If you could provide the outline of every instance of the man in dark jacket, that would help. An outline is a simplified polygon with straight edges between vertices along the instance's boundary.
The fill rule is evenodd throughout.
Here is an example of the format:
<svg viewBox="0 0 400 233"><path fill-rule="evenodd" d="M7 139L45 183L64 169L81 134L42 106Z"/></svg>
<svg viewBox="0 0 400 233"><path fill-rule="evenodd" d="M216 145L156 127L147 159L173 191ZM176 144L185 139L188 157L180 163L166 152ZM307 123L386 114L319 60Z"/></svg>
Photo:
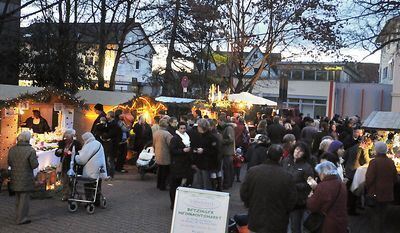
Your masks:
<svg viewBox="0 0 400 233"><path fill-rule="evenodd" d="M259 134L255 136L255 141L250 148L247 153L245 157L248 162L247 166L247 170L254 166L262 164L266 159L267 157L267 151L270 144L270 140L269 139L266 135Z"/></svg>
<svg viewBox="0 0 400 233"><path fill-rule="evenodd" d="M269 125L267 128L268 135L270 139L272 144L279 144L281 143L286 131L284 127L279 123L280 118L279 116L275 116L273 119L273 124Z"/></svg>
<svg viewBox="0 0 400 233"><path fill-rule="evenodd" d="M221 146L223 158L223 187L226 189L231 188L233 184L234 178L233 160L233 156L235 153L235 124L228 122L228 121L224 114L221 114L218 123L221 129L221 133L223 138L222 143L222 148Z"/></svg>
<svg viewBox="0 0 400 233"><path fill-rule="evenodd" d="M315 136L317 134L318 130L314 125L314 120L310 118L304 122L306 126L302 129L301 134L301 140L305 142L310 148L312 144Z"/></svg>
<svg viewBox="0 0 400 233"><path fill-rule="evenodd" d="M112 178L114 177L115 169L115 158L116 160L118 153L119 155L119 143L121 142L122 138L122 130L119 126L117 120L114 119L115 115L116 114L112 111L111 111L107 113L107 122L106 127L105 127L101 138L102 138L105 153L108 163L108 164L107 168L109 169L108 173Z"/></svg>
<svg viewBox="0 0 400 233"><path fill-rule="evenodd" d="M146 119L142 116L140 116L138 122L134 125L133 129L135 136L135 142L133 150L134 151L138 154L140 154L143 149L148 143L152 141L153 137L152 132L150 125L146 122Z"/></svg>
<svg viewBox="0 0 400 233"><path fill-rule="evenodd" d="M279 145L272 145L268 151L268 158L265 163L254 167L249 170L241 187L240 194L242 200L249 209L248 215L249 213L248 227L252 232L261 233L286 233L289 220L289 214L296 204L297 196L297 192L292 178L290 174L283 170L279 163L284 149Z"/></svg>
<svg viewBox="0 0 400 233"><path fill-rule="evenodd" d="M91 130L92 134L95 136L96 140L101 141L100 138L100 128L102 128L103 127L99 126L100 124L101 118L105 118L106 116L106 114L103 109L103 105L98 103L94 106L94 108L97 115L98 113L98 116L94 122L93 123Z"/></svg>
<svg viewBox="0 0 400 233"><path fill-rule="evenodd" d="M320 123L320 128L323 129L315 134L312 146L312 154L314 154L318 153L319 147L323 137L330 135L329 130L329 124L326 122L324 121Z"/></svg>

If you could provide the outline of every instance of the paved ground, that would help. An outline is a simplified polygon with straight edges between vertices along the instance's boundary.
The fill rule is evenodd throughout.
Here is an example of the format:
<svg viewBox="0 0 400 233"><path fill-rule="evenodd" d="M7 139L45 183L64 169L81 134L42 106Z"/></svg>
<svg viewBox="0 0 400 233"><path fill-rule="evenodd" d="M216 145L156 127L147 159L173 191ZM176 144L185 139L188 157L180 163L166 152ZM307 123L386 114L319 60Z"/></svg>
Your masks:
<svg viewBox="0 0 400 233"><path fill-rule="evenodd" d="M117 174L114 180L103 184L103 192L108 200L108 209L96 209L94 215L88 215L82 206L76 213L68 213L66 202L62 202L58 199L54 198L42 200L32 200L30 212L32 223L27 225L20 226L14 225L14 213L15 197L9 197L7 192L0 193L0 232L14 232L18 233L29 232L70 232L74 233L85 232L105 232L163 233L169 232L172 216L172 212L170 209L169 195L168 191L160 191L156 189L156 176L152 174L147 174L145 180L142 182L133 167L127 174ZM230 213L241 213L245 212L239 198L238 192L240 184L235 182L235 186L230 190L232 194L230 208Z"/></svg>
<svg viewBox="0 0 400 233"><path fill-rule="evenodd" d="M103 184L103 192L108 199L108 209L96 209L95 215L88 215L83 207L79 209L77 213L70 214L67 210L67 206L65 202L61 202L58 198L53 198L42 200L31 200L31 215L32 223L28 225L18 226L14 224L14 213L15 197L9 197L7 192L0 193L0 233L49 232L77 233L84 232L107 232L111 233L115 232L146 233L168 233L170 228L172 212L169 208L169 195L167 191L160 191L155 188L156 176L148 173L145 181L141 181L135 169L132 166L128 173L124 174L117 174L114 180ZM370 225L369 211L365 210L361 216L350 218L351 233L365 233L372 232ZM385 219L385 229L382 233L400 232L400 222L398 219L400 215L400 207L393 207ZM230 190L231 196L229 211L229 216L239 213L246 213L239 196L240 183L235 182L234 187Z"/></svg>

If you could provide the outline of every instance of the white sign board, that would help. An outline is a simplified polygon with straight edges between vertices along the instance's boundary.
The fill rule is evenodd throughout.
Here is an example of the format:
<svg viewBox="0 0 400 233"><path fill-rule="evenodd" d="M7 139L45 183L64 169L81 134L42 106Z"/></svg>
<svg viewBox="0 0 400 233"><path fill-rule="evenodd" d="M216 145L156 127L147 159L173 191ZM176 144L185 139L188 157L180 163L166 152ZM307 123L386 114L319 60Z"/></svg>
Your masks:
<svg viewBox="0 0 400 233"><path fill-rule="evenodd" d="M225 233L226 231L229 202L229 193L210 191L182 187L178 187L176 194L171 229L171 233Z"/></svg>

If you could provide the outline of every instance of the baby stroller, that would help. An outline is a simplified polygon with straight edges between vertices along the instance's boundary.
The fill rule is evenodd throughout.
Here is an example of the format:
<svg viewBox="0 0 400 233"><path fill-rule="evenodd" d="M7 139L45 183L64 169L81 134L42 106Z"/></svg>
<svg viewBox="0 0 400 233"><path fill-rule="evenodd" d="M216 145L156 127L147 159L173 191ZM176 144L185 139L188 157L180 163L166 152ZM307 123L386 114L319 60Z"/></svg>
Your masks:
<svg viewBox="0 0 400 233"><path fill-rule="evenodd" d="M102 208L106 208L107 203L106 198L102 195L100 187L101 187L101 181L100 174L104 172L102 166L99 170L99 175L96 179L88 178L83 177L76 172L71 179L72 185L72 189L70 197L68 200L68 209L70 213L76 212L78 208L81 203L85 205L86 210L88 214L93 214L95 210L95 206L98 205Z"/></svg>
<svg viewBox="0 0 400 233"><path fill-rule="evenodd" d="M136 163L138 170L139 175L140 173L141 180L144 180L144 177L147 172L156 173L157 169L157 165L155 161L155 157L154 148L150 146L150 147L145 148L139 155L137 160Z"/></svg>

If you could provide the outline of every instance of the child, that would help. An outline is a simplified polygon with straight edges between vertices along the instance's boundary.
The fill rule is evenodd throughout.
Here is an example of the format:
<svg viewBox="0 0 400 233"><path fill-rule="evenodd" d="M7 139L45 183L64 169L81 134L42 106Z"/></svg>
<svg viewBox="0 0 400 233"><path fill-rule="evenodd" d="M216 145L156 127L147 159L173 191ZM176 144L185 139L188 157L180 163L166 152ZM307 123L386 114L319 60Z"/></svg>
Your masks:
<svg viewBox="0 0 400 233"><path fill-rule="evenodd" d="M240 180L240 174L241 166L244 161L243 153L241 148L237 148L233 159L234 173L236 177L236 181L238 182L242 182Z"/></svg>

